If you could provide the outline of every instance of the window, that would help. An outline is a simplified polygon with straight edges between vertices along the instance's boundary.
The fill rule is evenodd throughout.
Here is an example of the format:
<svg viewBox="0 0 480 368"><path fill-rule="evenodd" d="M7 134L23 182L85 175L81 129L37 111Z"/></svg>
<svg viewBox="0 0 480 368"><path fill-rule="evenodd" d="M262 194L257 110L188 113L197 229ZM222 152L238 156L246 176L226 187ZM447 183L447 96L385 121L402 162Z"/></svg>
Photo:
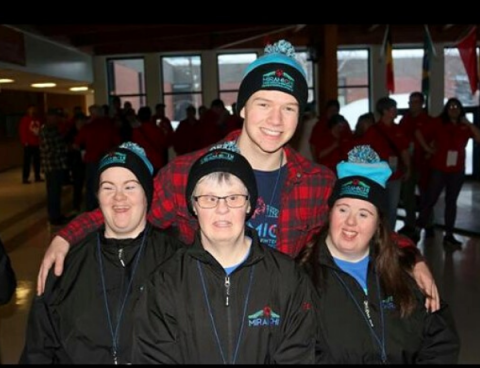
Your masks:
<svg viewBox="0 0 480 368"><path fill-rule="evenodd" d="M417 49L395 49L392 51L392 55L394 62L395 93L389 97L397 100L397 109L408 109L409 96L412 92L421 91L422 77L422 71L423 51L422 47Z"/></svg>
<svg viewBox="0 0 480 368"><path fill-rule="evenodd" d="M370 96L369 73L370 57L369 50L365 49L337 50L338 76L338 98L340 105L340 113L347 119L353 131L359 116L370 111Z"/></svg>
<svg viewBox="0 0 480 368"><path fill-rule="evenodd" d="M445 65L444 74L444 97L447 99L453 97L458 98L462 103L464 107L475 106L479 106L479 90L472 96L470 85L465 68L461 59L457 48L444 48L444 61ZM478 47L477 49L477 58L478 56Z"/></svg>
<svg viewBox="0 0 480 368"><path fill-rule="evenodd" d="M310 60L309 53L308 51L302 51L300 52L296 52L296 56L297 60L302 66L306 72L307 77L308 93L308 102L311 102L315 100L314 86L314 82L315 78L314 73L313 61Z"/></svg>
<svg viewBox="0 0 480 368"><path fill-rule="evenodd" d="M122 105L126 101L130 101L134 110L137 112L139 108L146 105L145 77L144 60L143 58L131 58L117 59L107 59L108 83L108 91L110 98L110 106L111 104L111 98L115 95L120 97Z"/></svg>
<svg viewBox="0 0 480 368"><path fill-rule="evenodd" d="M231 105L236 102L239 88L244 75L245 70L250 63L254 61L257 57L257 53L238 53L234 54L221 54L217 55L219 90L219 97L224 103L226 108L232 113Z"/></svg>
<svg viewBox="0 0 480 368"><path fill-rule="evenodd" d="M165 109L166 116L171 120L174 130L180 121L186 118L186 109L190 104L197 108L202 105L202 89L201 66L201 57L198 55L182 56L161 57L162 72L163 78L163 101L166 106Z"/></svg>

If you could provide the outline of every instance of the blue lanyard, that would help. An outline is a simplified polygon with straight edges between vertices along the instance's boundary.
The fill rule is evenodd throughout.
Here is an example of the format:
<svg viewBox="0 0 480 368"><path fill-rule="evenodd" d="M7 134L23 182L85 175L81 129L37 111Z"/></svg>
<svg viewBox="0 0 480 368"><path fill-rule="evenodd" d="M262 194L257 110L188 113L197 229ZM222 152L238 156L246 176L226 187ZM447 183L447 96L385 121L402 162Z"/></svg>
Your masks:
<svg viewBox="0 0 480 368"><path fill-rule="evenodd" d="M115 366L118 364L117 348L118 340L118 336L119 328L130 289L132 285L134 278L144 245L148 229L145 229L141 245L136 256L135 262L132 270L131 277L124 295L116 325L114 330L110 313L109 308L107 295L106 291L106 287L104 271L102 258L100 240L100 234L97 235L97 245L98 261L102 284L103 293L106 313L110 332L112 340L112 355Z"/></svg>
<svg viewBox="0 0 480 368"><path fill-rule="evenodd" d="M364 309L362 309L354 296L351 291L342 278L338 274L335 270L334 273L337 278L346 290L357 308L361 314L364 318L370 332L374 338L381 351L381 360L384 365L387 361L386 351L385 344L385 329L383 308L380 293L380 285L377 272L375 272L377 288L377 293L381 318L381 326L380 326L382 334L381 339L378 337L373 327L373 323L370 316L368 305L368 300L366 300L366 305Z"/></svg>
<svg viewBox="0 0 480 368"><path fill-rule="evenodd" d="M197 259L197 266L200 276L202 284L204 296L207 305L208 311L218 347L223 361L223 364L227 364L224 351L221 344L212 311L210 304L206 286L204 278L202 266ZM248 287L246 296L244 304L243 317L242 315L241 325L238 336L235 350L233 358L231 364L235 364L242 334L244 326L244 322L246 318L246 314L250 293L253 279L254 269L255 266L252 266L250 270L250 275Z"/></svg>

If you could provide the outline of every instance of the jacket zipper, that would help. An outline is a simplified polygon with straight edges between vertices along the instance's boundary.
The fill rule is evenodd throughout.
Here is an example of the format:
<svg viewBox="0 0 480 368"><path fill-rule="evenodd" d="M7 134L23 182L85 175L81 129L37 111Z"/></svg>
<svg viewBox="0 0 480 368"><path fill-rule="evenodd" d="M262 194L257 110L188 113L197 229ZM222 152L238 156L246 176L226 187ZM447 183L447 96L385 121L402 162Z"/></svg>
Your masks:
<svg viewBox="0 0 480 368"><path fill-rule="evenodd" d="M227 354L227 361L229 362L233 361L232 360L233 336L232 331L231 308L229 308L230 304L230 285L231 287L230 281L230 277L226 275L225 280L226 297L227 317L228 344L227 347L228 347Z"/></svg>
<svg viewBox="0 0 480 368"><path fill-rule="evenodd" d="M125 269L125 265L123 257L124 251L124 249L123 248L119 248L118 251L118 257L121 264Z"/></svg>
<svg viewBox="0 0 480 368"><path fill-rule="evenodd" d="M230 290L230 280L229 276L226 276L225 278L225 282L226 296L226 304L225 304L228 308L229 304Z"/></svg>

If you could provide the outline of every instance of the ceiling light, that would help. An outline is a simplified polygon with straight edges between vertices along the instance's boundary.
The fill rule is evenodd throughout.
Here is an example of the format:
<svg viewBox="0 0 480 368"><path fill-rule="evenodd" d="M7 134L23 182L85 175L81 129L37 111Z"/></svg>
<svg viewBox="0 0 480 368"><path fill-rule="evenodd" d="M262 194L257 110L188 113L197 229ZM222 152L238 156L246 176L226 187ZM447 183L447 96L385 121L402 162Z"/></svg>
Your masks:
<svg viewBox="0 0 480 368"><path fill-rule="evenodd" d="M14 81L13 79L9 79L5 78L6 79L0 79L0 83L13 83Z"/></svg>
<svg viewBox="0 0 480 368"><path fill-rule="evenodd" d="M77 87L72 87L68 89L71 91L75 91L73 92L82 91L87 91L88 89L88 87L86 86L79 86Z"/></svg>
<svg viewBox="0 0 480 368"><path fill-rule="evenodd" d="M56 85L56 83L35 83L31 84L31 87L38 88L48 88L55 87Z"/></svg>

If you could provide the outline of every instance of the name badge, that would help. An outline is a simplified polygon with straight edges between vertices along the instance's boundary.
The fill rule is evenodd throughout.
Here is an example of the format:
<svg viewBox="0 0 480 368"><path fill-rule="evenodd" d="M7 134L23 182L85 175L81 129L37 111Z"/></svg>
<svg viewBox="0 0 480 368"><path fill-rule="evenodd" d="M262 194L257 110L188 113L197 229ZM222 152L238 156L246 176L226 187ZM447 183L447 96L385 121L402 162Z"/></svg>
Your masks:
<svg viewBox="0 0 480 368"><path fill-rule="evenodd" d="M454 151L450 150L447 153L447 157L446 166L448 167L457 165L458 157L458 151Z"/></svg>

